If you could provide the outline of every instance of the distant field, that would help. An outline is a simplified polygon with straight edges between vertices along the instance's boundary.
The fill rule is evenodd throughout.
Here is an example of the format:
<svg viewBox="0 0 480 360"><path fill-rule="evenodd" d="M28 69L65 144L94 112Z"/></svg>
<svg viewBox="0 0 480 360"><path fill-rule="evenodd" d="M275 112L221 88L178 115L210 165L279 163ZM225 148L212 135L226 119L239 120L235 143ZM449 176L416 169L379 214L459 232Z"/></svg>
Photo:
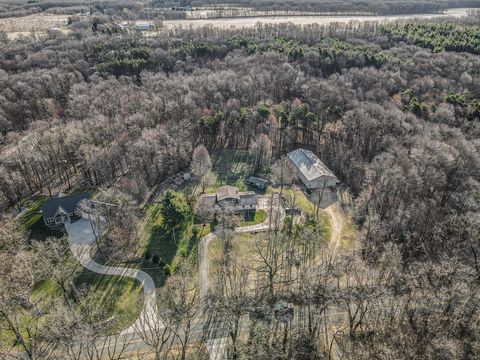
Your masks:
<svg viewBox="0 0 480 360"><path fill-rule="evenodd" d="M22 17L8 18L0 18L0 31L5 31L11 39L22 35L27 36L31 35L32 30L39 34L44 33L52 28L61 28L67 25L67 20L70 15L61 15L41 13L39 14L34 14Z"/></svg>
<svg viewBox="0 0 480 360"><path fill-rule="evenodd" d="M216 27L227 28L233 27L237 28L244 27L252 27L259 23L264 23L275 24L289 22L299 25L304 25L315 24L326 25L332 23L347 23L351 21L357 21L361 22L368 21L389 21L401 19L422 18L447 17L445 16L460 17L466 16L470 9L464 8L446 10L444 14L429 14L407 15L377 16L368 16L364 15L356 16L272 16L250 17L227 18L205 19L164 20L164 26L168 28L181 27L201 27L209 25Z"/></svg>

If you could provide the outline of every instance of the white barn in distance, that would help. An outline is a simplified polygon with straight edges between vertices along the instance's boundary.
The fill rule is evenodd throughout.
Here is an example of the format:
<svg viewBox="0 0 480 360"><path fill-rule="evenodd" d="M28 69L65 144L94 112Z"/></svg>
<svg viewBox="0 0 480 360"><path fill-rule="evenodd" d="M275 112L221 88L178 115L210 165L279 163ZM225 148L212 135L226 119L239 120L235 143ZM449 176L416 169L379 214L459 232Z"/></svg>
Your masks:
<svg viewBox="0 0 480 360"><path fill-rule="evenodd" d="M339 181L338 179L316 155L311 151L300 148L288 153L287 157L296 169L297 176L301 179L307 189L312 190L327 187L335 186Z"/></svg>

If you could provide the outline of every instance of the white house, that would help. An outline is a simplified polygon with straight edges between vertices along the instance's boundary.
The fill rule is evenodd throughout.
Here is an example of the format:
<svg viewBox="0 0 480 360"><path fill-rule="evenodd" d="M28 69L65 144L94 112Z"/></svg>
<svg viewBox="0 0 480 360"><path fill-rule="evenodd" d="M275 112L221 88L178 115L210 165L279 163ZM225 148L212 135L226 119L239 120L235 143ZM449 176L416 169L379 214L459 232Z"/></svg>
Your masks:
<svg viewBox="0 0 480 360"><path fill-rule="evenodd" d="M337 178L317 156L311 151L303 149L297 149L287 154L289 160L295 167L297 175L302 181L307 189L313 190L326 187L335 186L339 181Z"/></svg>
<svg viewBox="0 0 480 360"><path fill-rule="evenodd" d="M136 30L141 31L145 31L154 29L154 24L149 22L135 22L135 24L134 26Z"/></svg>

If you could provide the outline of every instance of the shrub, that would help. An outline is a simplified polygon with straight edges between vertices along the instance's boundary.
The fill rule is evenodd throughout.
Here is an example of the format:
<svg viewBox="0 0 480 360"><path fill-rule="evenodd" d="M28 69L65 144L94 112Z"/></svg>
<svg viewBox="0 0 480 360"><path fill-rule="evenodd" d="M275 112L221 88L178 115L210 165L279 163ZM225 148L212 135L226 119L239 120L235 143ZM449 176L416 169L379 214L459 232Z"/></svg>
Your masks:
<svg viewBox="0 0 480 360"><path fill-rule="evenodd" d="M149 251L147 250L144 255L144 257L147 261L148 260L151 258L151 255Z"/></svg>
<svg viewBox="0 0 480 360"><path fill-rule="evenodd" d="M195 225L193 225L192 228L192 238L195 239L196 239L200 231L198 227Z"/></svg>
<svg viewBox="0 0 480 360"><path fill-rule="evenodd" d="M152 262L156 264L157 263L158 263L160 259L159 255L155 254L154 254L152 258Z"/></svg>
<svg viewBox="0 0 480 360"><path fill-rule="evenodd" d="M167 277L171 275L171 270L169 266L167 265L165 265L164 268L164 273L166 277L167 275Z"/></svg>

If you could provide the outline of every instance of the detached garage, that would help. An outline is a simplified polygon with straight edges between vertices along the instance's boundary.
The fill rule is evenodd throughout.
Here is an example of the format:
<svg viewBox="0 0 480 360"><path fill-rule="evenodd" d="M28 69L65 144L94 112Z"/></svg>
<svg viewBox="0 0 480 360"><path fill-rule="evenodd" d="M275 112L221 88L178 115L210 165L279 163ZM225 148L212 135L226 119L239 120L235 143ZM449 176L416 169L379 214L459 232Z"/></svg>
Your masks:
<svg viewBox="0 0 480 360"><path fill-rule="evenodd" d="M287 154L289 160L295 167L297 175L303 182L307 189L317 189L327 187L334 186L339 182L337 178L315 154L309 150L301 149L297 149Z"/></svg>

